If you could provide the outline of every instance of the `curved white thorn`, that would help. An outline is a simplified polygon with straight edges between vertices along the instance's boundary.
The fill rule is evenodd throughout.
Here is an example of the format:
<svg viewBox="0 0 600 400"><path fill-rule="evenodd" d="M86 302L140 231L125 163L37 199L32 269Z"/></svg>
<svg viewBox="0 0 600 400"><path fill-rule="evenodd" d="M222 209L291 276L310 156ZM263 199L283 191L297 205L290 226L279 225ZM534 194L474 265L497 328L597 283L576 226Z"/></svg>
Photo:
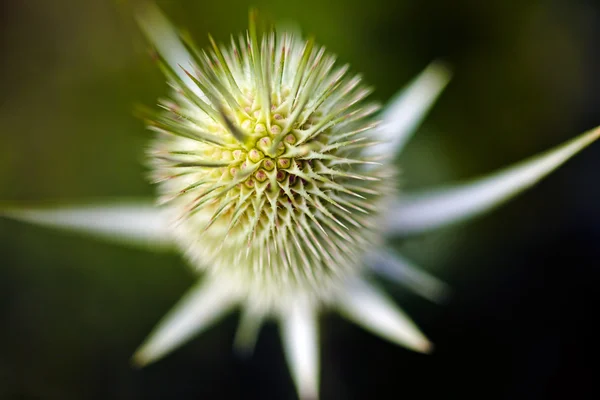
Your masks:
<svg viewBox="0 0 600 400"><path fill-rule="evenodd" d="M418 328L411 319L396 306L382 291L375 286L362 280L355 280L349 283L339 299L338 306L341 314L361 326L393 342L418 352L427 353L431 352L433 345Z"/></svg>
<svg viewBox="0 0 600 400"><path fill-rule="evenodd" d="M17 205L0 207L0 216L39 225L90 235L114 242L147 247L153 249L165 249L170 247L172 240L169 229L168 218L162 210L148 201L115 201L105 204L100 204L49 206L41 206L33 207Z"/></svg>
<svg viewBox="0 0 600 400"><path fill-rule="evenodd" d="M365 264L367 265L380 275L395 282L405 286L427 299L434 302L443 302L450 295L450 289L448 285L434 276L428 273L400 255L387 250L379 250L379 251L368 253L365 257Z"/></svg>
<svg viewBox="0 0 600 400"><path fill-rule="evenodd" d="M281 327L284 350L292 376L301 400L314 400L318 399L319 387L319 377L320 371L319 360L317 322L317 317L313 308L307 303L298 302L290 312L281 317Z"/></svg>
<svg viewBox="0 0 600 400"><path fill-rule="evenodd" d="M191 65L194 65L193 59L182 43L176 30L171 23L158 7L151 1L144 1L142 5L138 7L136 14L136 18L140 27L147 39L156 49L169 65L192 91L200 97L204 96L200 89L185 72L184 69L191 70Z"/></svg>
<svg viewBox="0 0 600 400"><path fill-rule="evenodd" d="M234 340L233 346L235 353L243 357L251 356L254 350L264 319L263 315L247 307L244 307L241 312L238 328Z"/></svg>
<svg viewBox="0 0 600 400"><path fill-rule="evenodd" d="M375 130L376 137L381 143L366 148L367 154L373 156L387 155L391 157L401 152L404 146L411 137L451 78L451 73L447 66L437 60L430 64L411 82L389 101L381 116L381 123Z"/></svg>
<svg viewBox="0 0 600 400"><path fill-rule="evenodd" d="M388 234L396 234L403 235L419 233L468 219L479 215L499 205L532 186L600 137L600 128L596 128L581 135L555 148L540 155L535 156L510 167L472 181L421 193L409 194L404 194L391 209L390 214L386 216L386 230Z"/></svg>
<svg viewBox="0 0 600 400"><path fill-rule="evenodd" d="M207 280L196 284L162 320L135 353L132 360L135 365L144 366L161 358L171 351L183 344L221 317L235 305L236 301L230 289L212 281Z"/></svg>

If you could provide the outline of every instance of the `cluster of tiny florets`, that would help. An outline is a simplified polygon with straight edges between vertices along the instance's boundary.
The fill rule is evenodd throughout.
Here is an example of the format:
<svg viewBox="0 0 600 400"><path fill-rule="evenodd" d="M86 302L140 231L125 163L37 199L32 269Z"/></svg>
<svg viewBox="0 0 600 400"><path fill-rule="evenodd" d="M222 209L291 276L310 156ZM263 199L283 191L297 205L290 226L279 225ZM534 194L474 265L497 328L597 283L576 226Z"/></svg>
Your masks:
<svg viewBox="0 0 600 400"><path fill-rule="evenodd" d="M380 202L390 190L388 173L377 162L364 157L364 148L374 143L367 133L376 125L370 118L378 106L363 103L370 90L362 86L358 76L347 77L347 66L335 68L335 58L311 40L305 41L293 34L266 33L260 41L252 21L248 33L237 41L232 37L230 47L218 46L211 38L212 50L199 51L188 38L184 40L195 61L177 71L158 59L174 90L170 99L159 102L164 111L147 118L149 127L159 133L150 151L153 179L158 182L163 201L176 217L175 235L194 264L216 277L240 284L250 297L253 290L261 291L261 298L280 297L281 293L310 288L315 292L353 271L361 264L361 255L378 237L375 220Z"/></svg>

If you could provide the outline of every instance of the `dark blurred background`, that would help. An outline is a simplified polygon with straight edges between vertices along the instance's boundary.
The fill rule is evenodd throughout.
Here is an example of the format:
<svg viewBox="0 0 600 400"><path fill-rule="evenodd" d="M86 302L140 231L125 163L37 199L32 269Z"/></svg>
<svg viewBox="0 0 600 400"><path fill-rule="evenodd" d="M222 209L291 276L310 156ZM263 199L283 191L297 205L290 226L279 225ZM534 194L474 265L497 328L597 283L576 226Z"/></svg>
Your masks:
<svg viewBox="0 0 600 400"><path fill-rule="evenodd" d="M322 316L322 399L466 398L471 399L599 399L596 289L600 281L600 146L598 142L528 193L498 211L469 223L398 243L398 249L453 286L453 295L444 306L430 303L392 284L383 284L437 346L433 356L423 356L392 345L329 313ZM600 124L600 4L592 0L461 0L277 1L259 0L252 2L267 18L295 22L360 72L377 89L374 96L384 102L433 59L441 58L454 66L454 79L400 160L407 189L424 187L482 174L537 153ZM294 399L294 389L283 358L276 327L269 324L261 335L253 359L237 359L230 350L238 316L232 315L168 357L140 371L129 366L130 356L153 326L195 280L193 274L178 255L155 254L0 219L0 399ZM146 44L132 22L129 1L20 0L0 3L0 200L10 202L152 196L153 188L144 180L143 150L150 136L132 112L135 103L151 104L167 91L163 78L149 59ZM173 0L157 2L177 24L188 28L203 45L208 31L221 40L246 28L249 3L229 0L214 1Z"/></svg>

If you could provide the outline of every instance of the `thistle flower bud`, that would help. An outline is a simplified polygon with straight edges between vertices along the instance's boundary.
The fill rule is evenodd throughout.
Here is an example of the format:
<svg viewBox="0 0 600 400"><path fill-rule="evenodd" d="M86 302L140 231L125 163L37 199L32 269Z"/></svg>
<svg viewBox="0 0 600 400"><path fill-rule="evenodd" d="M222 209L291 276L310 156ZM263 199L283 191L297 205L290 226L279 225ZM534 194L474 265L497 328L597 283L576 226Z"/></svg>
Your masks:
<svg viewBox="0 0 600 400"><path fill-rule="evenodd" d="M156 115L149 124L161 130L151 149L153 176L170 178L158 181L160 192L169 200L165 205L178 216L176 234L180 245L196 267L229 282L254 302L269 309L278 307L294 294L300 293L315 299L326 299L333 286L362 267L361 254L381 236L367 220L377 217L376 206L393 186L390 180L382 184L382 168L366 159L358 142L369 143L370 116L378 107L364 103L368 92L358 76L348 76L347 67L337 67L333 56L311 39L305 41L295 34L267 32L260 38L252 16L249 30L228 46L219 46L211 37L212 49L200 50L188 39L185 46L194 57L193 64L180 66L193 83L193 90L167 62L159 59L159 63L174 89L165 112ZM364 209L363 203L373 204L374 208Z"/></svg>

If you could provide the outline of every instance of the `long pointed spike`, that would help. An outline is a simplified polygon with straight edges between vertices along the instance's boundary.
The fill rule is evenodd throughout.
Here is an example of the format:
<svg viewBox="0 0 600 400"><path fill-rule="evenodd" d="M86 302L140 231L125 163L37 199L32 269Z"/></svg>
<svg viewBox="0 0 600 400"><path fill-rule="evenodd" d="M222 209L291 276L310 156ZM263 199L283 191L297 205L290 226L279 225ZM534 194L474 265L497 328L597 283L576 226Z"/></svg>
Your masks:
<svg viewBox="0 0 600 400"><path fill-rule="evenodd" d="M425 353L432 352L432 344L422 333L410 318L405 314L382 292L373 285L361 280L355 280L348 283L339 300L338 305L340 311L344 316L367 329L391 341L415 351Z"/></svg>
<svg viewBox="0 0 600 400"><path fill-rule="evenodd" d="M165 61L160 54L156 54L159 68L161 69L164 75L175 83L174 88L179 91L183 92L190 101L197 106L214 120L217 120L216 113L214 109L210 105L206 103L207 98L206 94L202 91L202 86L195 82L193 77L186 70L182 68L180 64L175 67L174 68ZM180 71L188 78L187 82L180 77L179 72ZM192 90L195 86L196 90Z"/></svg>
<svg viewBox="0 0 600 400"><path fill-rule="evenodd" d="M193 287L163 319L137 351L133 357L133 362L140 367L146 365L161 358L193 337L231 309L236 301L230 290L212 281L203 281Z"/></svg>
<svg viewBox="0 0 600 400"><path fill-rule="evenodd" d="M214 51L219 61L232 90L233 90L238 98L244 98L234 77L224 56L220 48L215 41L213 37L209 34L208 36Z"/></svg>
<svg viewBox="0 0 600 400"><path fill-rule="evenodd" d="M169 229L169 220L163 211L149 201L115 201L104 204L78 204L56 206L46 205L27 206L23 205L0 204L0 218L4 217L33 224L92 236L113 242L141 246L157 250L171 248L172 240Z"/></svg>
<svg viewBox="0 0 600 400"><path fill-rule="evenodd" d="M299 396L303 400L314 400L318 399L319 386L319 372L320 368L319 363L318 346L317 317L309 304L298 302L295 306L289 313L282 317L282 336L285 353Z"/></svg>
<svg viewBox="0 0 600 400"><path fill-rule="evenodd" d="M261 50L259 44L258 31L257 27L258 13L256 9L251 9L249 15L249 29L248 31L254 72L253 76L255 77L257 90L258 90L262 116L265 122L269 118L270 110L270 105L269 96L265 96L266 91L267 93L265 78L263 72L263 66L261 54Z"/></svg>
<svg viewBox="0 0 600 400"><path fill-rule="evenodd" d="M235 335L233 347L236 354L245 357L251 356L254 350L262 324L263 324L264 317L249 308L244 308L241 313L238 328Z"/></svg>
<svg viewBox="0 0 600 400"><path fill-rule="evenodd" d="M475 180L427 192L410 194L404 194L401 201L397 203L386 220L388 224L387 229L388 234L412 234L419 233L472 218L498 206L525 190L531 187L589 145L600 138L600 126L579 136L542 154L530 158L512 166Z"/></svg>
<svg viewBox="0 0 600 400"><path fill-rule="evenodd" d="M447 299L450 293L450 287L439 279L416 266L405 258L388 250L380 250L367 254L364 258L365 264L371 267L377 273L383 277L405 286L420 295L434 302L442 302Z"/></svg>
<svg viewBox="0 0 600 400"><path fill-rule="evenodd" d="M180 78L187 86L191 90L201 98L203 94L182 71L177 69L177 65L189 65L193 61L192 57L187 51L180 41L175 29L157 6L151 2L144 1L142 5L137 9L136 15L137 21L148 40L158 51Z"/></svg>
<svg viewBox="0 0 600 400"><path fill-rule="evenodd" d="M448 67L441 62L436 61L427 66L408 86L403 89L392 99L384 110L381 117L383 123L374 131L383 143L368 149L367 155L387 154L394 155L401 151L436 100L450 81L451 73Z"/></svg>

